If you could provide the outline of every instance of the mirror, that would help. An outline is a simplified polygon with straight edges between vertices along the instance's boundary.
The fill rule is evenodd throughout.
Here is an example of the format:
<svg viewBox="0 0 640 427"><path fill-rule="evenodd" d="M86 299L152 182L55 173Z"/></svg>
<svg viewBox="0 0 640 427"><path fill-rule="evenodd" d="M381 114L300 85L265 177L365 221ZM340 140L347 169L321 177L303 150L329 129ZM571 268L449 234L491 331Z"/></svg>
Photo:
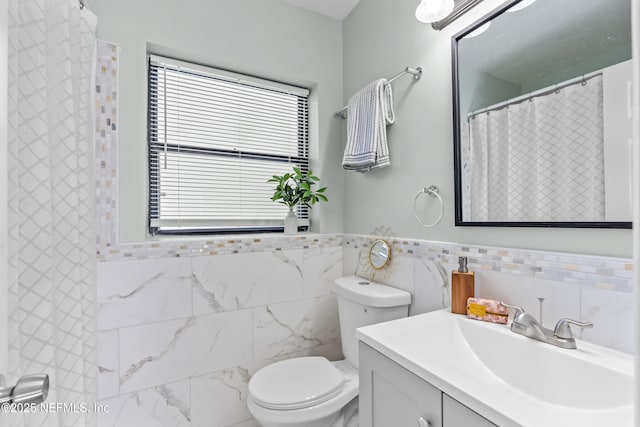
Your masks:
<svg viewBox="0 0 640 427"><path fill-rule="evenodd" d="M452 38L453 70L456 225L471 226L501 226L631 228L631 102L631 19L630 0L512 0Z"/></svg>
<svg viewBox="0 0 640 427"><path fill-rule="evenodd" d="M385 267L389 261L391 257L391 248L388 242L380 239L373 242L369 254L369 260L371 265L375 270L379 270Z"/></svg>

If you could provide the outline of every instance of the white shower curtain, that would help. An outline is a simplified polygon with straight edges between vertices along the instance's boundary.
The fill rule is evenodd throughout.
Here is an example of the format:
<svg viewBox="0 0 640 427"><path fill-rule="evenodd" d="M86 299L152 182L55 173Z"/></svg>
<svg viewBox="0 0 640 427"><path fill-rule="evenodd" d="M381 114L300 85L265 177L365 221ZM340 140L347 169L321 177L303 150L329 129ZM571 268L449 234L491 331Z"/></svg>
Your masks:
<svg viewBox="0 0 640 427"><path fill-rule="evenodd" d="M468 147L462 147L467 169L463 174L463 185L468 189L469 203L465 205L464 220L469 221L523 222L604 221L605 210L604 187L604 161L602 79L601 75L589 79L585 84L580 83L497 110L477 114L469 120Z"/></svg>
<svg viewBox="0 0 640 427"><path fill-rule="evenodd" d="M87 8L81 9L78 0L9 0L9 7L9 371L13 382L22 374L48 373L52 381L47 402L68 404L53 412L11 415L9 424L19 426L80 426L95 425L95 415L83 411L83 403L93 408L96 386L95 323L95 202L93 173L92 90L94 83L95 34L96 18Z"/></svg>

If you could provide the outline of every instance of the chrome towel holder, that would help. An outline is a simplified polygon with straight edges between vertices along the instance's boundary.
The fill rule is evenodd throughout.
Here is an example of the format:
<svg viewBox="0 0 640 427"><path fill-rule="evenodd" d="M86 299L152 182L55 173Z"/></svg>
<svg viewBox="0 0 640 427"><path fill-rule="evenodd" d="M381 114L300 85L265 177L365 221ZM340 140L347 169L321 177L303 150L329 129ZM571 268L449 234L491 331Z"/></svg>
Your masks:
<svg viewBox="0 0 640 427"><path fill-rule="evenodd" d="M444 205L443 200L439 193L439 189L435 184L430 186L422 189L415 195L413 207L414 209L414 214L419 223L426 227L430 228L435 226L442 220L444 213ZM423 194L427 194L432 197L436 197L440 203L440 213L437 219L432 223L428 224L422 221L417 211L417 199Z"/></svg>
<svg viewBox="0 0 640 427"><path fill-rule="evenodd" d="M413 68L411 67L405 67L402 71L387 80L388 83L392 83L393 81L406 74L411 74L415 80L419 80L422 76L423 71L422 67ZM345 106L334 114L344 117L342 118L347 118L347 114L348 106Z"/></svg>

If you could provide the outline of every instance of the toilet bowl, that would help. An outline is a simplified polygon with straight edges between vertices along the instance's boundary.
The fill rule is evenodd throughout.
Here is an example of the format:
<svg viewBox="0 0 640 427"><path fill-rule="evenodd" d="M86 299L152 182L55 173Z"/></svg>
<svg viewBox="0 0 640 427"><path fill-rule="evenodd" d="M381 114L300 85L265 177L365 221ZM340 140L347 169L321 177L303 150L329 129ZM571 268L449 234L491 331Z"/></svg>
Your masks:
<svg viewBox="0 0 640 427"><path fill-rule="evenodd" d="M249 383L247 406L254 417L263 427L358 427L358 421L358 342L355 336L355 330L359 327L391 320L407 316L411 297L408 292L395 288L367 281L355 276L336 279L335 288L338 301L342 345L346 360L330 362L325 358L313 356L294 358L274 363L261 369L253 375Z"/></svg>

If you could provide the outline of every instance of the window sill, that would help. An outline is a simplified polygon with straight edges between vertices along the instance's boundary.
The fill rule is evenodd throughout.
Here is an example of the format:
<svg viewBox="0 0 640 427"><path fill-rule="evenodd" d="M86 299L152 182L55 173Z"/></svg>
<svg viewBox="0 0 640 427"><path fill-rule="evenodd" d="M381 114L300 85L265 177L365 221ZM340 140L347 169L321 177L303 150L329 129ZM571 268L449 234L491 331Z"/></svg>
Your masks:
<svg viewBox="0 0 640 427"><path fill-rule="evenodd" d="M259 239L264 240L273 239L294 238L320 236L323 234L308 232L298 232L297 234L287 235L282 232L247 233L214 234L188 235L182 235L160 234L152 236L148 235L144 243L155 242L190 242L202 242L236 240L252 240Z"/></svg>

